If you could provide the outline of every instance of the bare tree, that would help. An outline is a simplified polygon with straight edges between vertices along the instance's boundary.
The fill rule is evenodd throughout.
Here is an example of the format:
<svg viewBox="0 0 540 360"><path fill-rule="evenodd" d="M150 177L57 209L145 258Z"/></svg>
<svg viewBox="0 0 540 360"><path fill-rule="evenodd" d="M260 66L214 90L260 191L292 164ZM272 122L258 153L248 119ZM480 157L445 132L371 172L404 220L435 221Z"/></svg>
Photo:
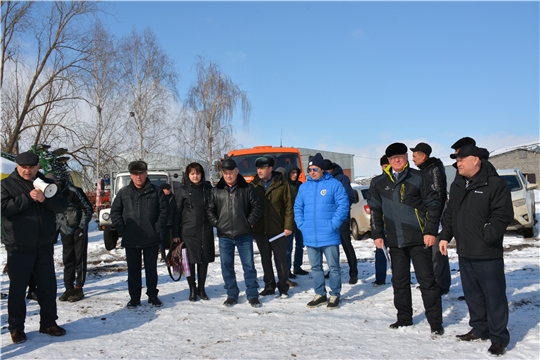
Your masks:
<svg viewBox="0 0 540 360"><path fill-rule="evenodd" d="M11 78L17 77L16 101L11 103L17 110L11 113L16 116L5 121L10 121L9 132L4 138L3 147L7 152L12 152L16 149L23 130L27 128L27 117L34 111L46 106L51 101L55 102L73 99L73 89L69 89L66 93L61 94L57 93L54 97L47 96L55 93L54 88L59 88L55 82L62 81L64 86L68 84L74 87L73 78L79 70L78 66L87 55L86 50L88 43L83 25L87 15L94 13L98 10L97 3L89 1L69 2L58 1L53 3L37 3L43 11L31 19L33 26L31 30L35 42L36 52L33 56L25 59L18 58L18 65L12 68L19 70L19 74L10 74ZM2 49L6 54L10 54L9 47L10 42L6 42L6 48ZM6 70L6 63L2 63L2 71ZM5 83L7 76L3 74ZM16 34L16 27L12 35ZM46 110L41 114L47 114Z"/></svg>
<svg viewBox="0 0 540 360"><path fill-rule="evenodd" d="M140 33L135 30L121 40L119 48L119 57L122 69L122 77L124 85L127 89L127 103L130 108L125 112L130 114L128 119L131 126L126 129L130 131L135 130L137 134L140 159L144 159L146 153L157 147L173 134L166 126L168 117L170 113L170 104L177 99L176 84L178 80L178 76L172 61L159 44L157 38L151 29L147 29Z"/></svg>
<svg viewBox="0 0 540 360"><path fill-rule="evenodd" d="M210 165L216 160L215 156L224 152L223 146L227 144L227 139L232 137L233 128L232 121L238 102L241 102L242 115L244 127L248 125L251 105L246 92L240 89L227 74L222 73L218 65L199 56L195 66L197 74L197 82L190 87L185 106L190 110L195 122L193 129L198 135L204 127L206 136L200 138L206 149L205 161ZM214 182L211 170L210 171L210 181ZM200 141L197 136L194 141Z"/></svg>

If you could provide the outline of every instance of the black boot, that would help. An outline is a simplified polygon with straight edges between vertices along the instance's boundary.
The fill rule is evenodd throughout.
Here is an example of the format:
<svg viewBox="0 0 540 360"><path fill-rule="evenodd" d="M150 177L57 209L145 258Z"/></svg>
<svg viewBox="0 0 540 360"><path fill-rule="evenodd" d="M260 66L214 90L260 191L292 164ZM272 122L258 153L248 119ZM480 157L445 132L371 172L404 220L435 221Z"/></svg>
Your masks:
<svg viewBox="0 0 540 360"><path fill-rule="evenodd" d="M205 290L205 282L207 274L208 264L209 263L202 263L197 265L198 271L198 279L199 281L198 294L202 300L209 300L209 298L206 293Z"/></svg>
<svg viewBox="0 0 540 360"><path fill-rule="evenodd" d="M190 289L189 301L193 302L197 300L197 288L195 278L195 266L194 264L190 264L190 269L191 275L187 277L188 282Z"/></svg>
<svg viewBox="0 0 540 360"><path fill-rule="evenodd" d="M165 249L160 249L161 258L161 262L166 262L166 256Z"/></svg>

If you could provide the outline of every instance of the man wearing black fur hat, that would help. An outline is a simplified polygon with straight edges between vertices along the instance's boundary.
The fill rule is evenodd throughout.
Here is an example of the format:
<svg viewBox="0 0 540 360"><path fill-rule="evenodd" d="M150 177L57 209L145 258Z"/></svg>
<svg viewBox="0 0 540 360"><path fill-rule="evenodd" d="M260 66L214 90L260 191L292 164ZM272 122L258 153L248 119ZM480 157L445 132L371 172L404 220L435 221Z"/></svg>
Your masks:
<svg viewBox="0 0 540 360"><path fill-rule="evenodd" d="M280 298L288 298L289 286L288 282L289 268L287 264L287 248L288 238L292 233L294 226L293 204L290 186L282 174L273 170L274 160L271 156L264 156L256 159L255 163L257 174L252 182L262 203L262 217L253 225L253 234L260 252L261 262L263 267L265 287L259 295L264 296L274 294L277 285ZM274 257L278 276L277 284L274 275L272 260L272 253ZM269 240L282 233L283 236L270 242Z"/></svg>
<svg viewBox="0 0 540 360"><path fill-rule="evenodd" d="M55 183L39 172L39 158L36 154L25 152L16 156L16 170L11 173L8 178L1 180L1 210L2 242L5 246L7 252L8 274L10 279L8 305L8 328L11 334L11 338L14 343L21 343L28 340L24 331L25 325L26 310L25 293L31 274L35 278L40 308L40 325L39 332L54 336L64 336L67 331L56 324L57 319L56 294L57 288L53 255L53 244L57 237L56 224L56 214L66 210L68 203L66 197L58 191L52 196L46 197L43 191L34 187L34 181L38 179L49 184Z"/></svg>
<svg viewBox="0 0 540 360"><path fill-rule="evenodd" d="M412 319L413 315L410 280L410 261L414 265L416 276L419 283L427 319L430 325L432 334L443 335L441 293L434 274L431 247L435 244L441 213L440 198L428 175L409 167L406 144L394 143L388 146L385 153L391 166L386 168L383 174L373 178L370 187L371 193L370 202L372 235L377 248L383 248L385 234L391 257L392 281L394 292L394 304L397 310L397 321L389 326L395 328L413 325Z"/></svg>
<svg viewBox="0 0 540 360"><path fill-rule="evenodd" d="M140 301L142 284L142 278L141 274L142 266L141 257L144 257L144 264L148 301L152 306L161 307L162 303L158 296L158 288L157 262L159 247L161 241L159 233L164 230L168 220L168 206L167 201L160 188L152 184L148 178L147 171L147 164L143 161L133 161L128 166L131 179L130 184L120 189L117 194L110 211L112 223L122 238L122 245L125 249L128 272L128 288L130 300L127 304L127 308L135 308L141 305Z"/></svg>

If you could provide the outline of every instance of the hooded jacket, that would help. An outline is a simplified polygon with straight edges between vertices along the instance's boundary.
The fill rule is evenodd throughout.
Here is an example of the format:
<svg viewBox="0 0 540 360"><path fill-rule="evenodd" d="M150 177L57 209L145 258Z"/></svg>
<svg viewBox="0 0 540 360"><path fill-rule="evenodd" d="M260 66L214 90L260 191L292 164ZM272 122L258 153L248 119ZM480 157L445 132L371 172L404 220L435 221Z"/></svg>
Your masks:
<svg viewBox="0 0 540 360"><path fill-rule="evenodd" d="M206 213L206 208L209 202L212 189L211 184L205 180L204 174L199 183L195 184L190 181L187 173L184 173L184 179L183 184L176 195L176 202L175 206L177 209L173 224L173 238L180 237L182 241L186 244L188 251L188 258L190 263L209 263L215 261L215 249L213 228Z"/></svg>
<svg viewBox="0 0 540 360"><path fill-rule="evenodd" d="M65 195L68 201L68 208L62 213L57 215L56 219L59 229L63 234L70 235L74 234L77 229L87 230L93 214L93 208L90 202L82 190L64 179L62 178L59 190Z"/></svg>
<svg viewBox="0 0 540 360"><path fill-rule="evenodd" d="M443 164L439 158L431 157L418 167L420 170L428 174L432 180L436 190L438 192L442 208L446 204L447 196L447 187L446 172Z"/></svg>
<svg viewBox="0 0 540 360"><path fill-rule="evenodd" d="M8 248L32 251L51 246L56 239L57 234L56 229L56 214L66 210L68 203L67 199L61 192L57 191L55 195L50 198L46 198L43 202L34 201L29 194L34 189L33 181L24 180L15 169L7 178L1 180L1 222L2 230L1 241ZM54 181L45 177L42 173L38 172L37 177L48 183L53 184Z"/></svg>
<svg viewBox="0 0 540 360"><path fill-rule="evenodd" d="M374 239L386 237L388 247L404 247L424 244L423 235L427 234L436 236L438 232L438 227L441 214L441 202L430 176L418 170L411 169L407 163L398 180L393 178L391 165L385 168L383 174L372 179L370 186L371 195L368 202L371 212L371 221L372 235Z"/></svg>
<svg viewBox="0 0 540 360"><path fill-rule="evenodd" d="M235 185L230 188L222 177L211 192L211 197L206 210L207 215L212 226L216 227L218 232L218 236L233 239L250 234L252 226L257 222L262 212L262 207L261 202L253 185L247 183L241 174L238 174L237 181Z"/></svg>
<svg viewBox="0 0 540 360"><path fill-rule="evenodd" d="M314 180L309 175L306 182L300 188L295 202L294 209L295 220L304 237L304 245L312 247L320 247L334 245L339 245L341 242L339 231L340 226L347 218L349 214L349 203L347 194L342 184L326 171L320 179Z"/></svg>
<svg viewBox="0 0 540 360"><path fill-rule="evenodd" d="M285 229L295 231L293 208L294 203L292 198L290 186L281 173L273 171L271 183L266 191L261 179L256 175L252 183L262 203L262 217L254 224L252 232L257 234L274 235L280 234Z"/></svg>
<svg viewBox="0 0 540 360"><path fill-rule="evenodd" d="M443 228L439 238L450 241L456 238L457 251L458 255L468 258L481 259L494 259L503 257L503 239L506 228L513 220L513 210L510 190L505 180L499 177L491 164L486 160L482 160L481 168L470 180L468 188L466 184L466 180L462 175L457 175L451 187L449 200L443 221Z"/></svg>
<svg viewBox="0 0 540 360"><path fill-rule="evenodd" d="M343 170L341 166L335 163L333 163L333 169L332 176L337 180L341 182L345 189L348 197L349 202L349 206L351 206L356 200L354 193L354 192L351 186L351 182L348 176L344 174Z"/></svg>
<svg viewBox="0 0 540 360"><path fill-rule="evenodd" d="M300 186L302 183L298 178L294 181L290 179L289 175L292 170L297 170L299 175L301 171L302 170L295 165L293 164L288 164L285 168L285 178L289 185L290 186L292 202L293 206L293 219L294 217L294 205ZM293 231L297 231L297 226L295 220L294 222L294 227Z"/></svg>
<svg viewBox="0 0 540 360"><path fill-rule="evenodd" d="M161 244L159 232L164 230L168 219L168 206L167 201L161 189L151 183L148 177L142 189L137 189L131 180L129 185L124 187L119 190L115 198L110 211L112 223L122 238L122 246L126 248L143 248Z"/></svg>

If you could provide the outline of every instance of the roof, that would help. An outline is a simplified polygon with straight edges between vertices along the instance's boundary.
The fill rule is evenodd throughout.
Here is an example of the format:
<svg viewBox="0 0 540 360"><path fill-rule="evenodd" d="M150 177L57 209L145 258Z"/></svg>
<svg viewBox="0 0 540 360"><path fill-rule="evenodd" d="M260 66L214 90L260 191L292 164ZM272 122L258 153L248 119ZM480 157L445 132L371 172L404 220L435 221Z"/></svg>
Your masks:
<svg viewBox="0 0 540 360"><path fill-rule="evenodd" d="M519 150L524 150L529 151L536 152L540 153L540 142L536 141L535 142L529 143L524 144L516 146L504 148L492 151L490 154L490 158L491 157L504 154L512 151Z"/></svg>

